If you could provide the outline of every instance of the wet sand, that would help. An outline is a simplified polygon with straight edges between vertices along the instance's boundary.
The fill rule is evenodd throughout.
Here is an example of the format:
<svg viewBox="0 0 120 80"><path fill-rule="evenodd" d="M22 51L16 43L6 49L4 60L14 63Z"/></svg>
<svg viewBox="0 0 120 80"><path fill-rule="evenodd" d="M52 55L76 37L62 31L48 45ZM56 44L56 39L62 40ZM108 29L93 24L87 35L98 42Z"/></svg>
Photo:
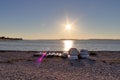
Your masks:
<svg viewBox="0 0 120 80"><path fill-rule="evenodd" d="M40 63L37 62L38 57L33 57L33 54L38 52L32 51L0 51L0 80L120 80L120 51L96 51L97 55L95 56L91 56L90 55L91 59L85 59L75 60L63 59L59 57L48 58L44 58L42 62Z"/></svg>

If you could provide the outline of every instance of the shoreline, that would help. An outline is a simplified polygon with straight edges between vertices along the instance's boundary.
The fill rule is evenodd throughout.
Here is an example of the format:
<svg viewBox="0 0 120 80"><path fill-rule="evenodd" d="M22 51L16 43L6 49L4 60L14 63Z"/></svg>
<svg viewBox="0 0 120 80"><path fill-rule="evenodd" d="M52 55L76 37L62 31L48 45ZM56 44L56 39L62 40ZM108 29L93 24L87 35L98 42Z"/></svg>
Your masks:
<svg viewBox="0 0 120 80"><path fill-rule="evenodd" d="M67 52L69 51L65 51L59 50L59 51L47 50L49 51L45 50L47 51L43 50L38 51L32 50L27 50L29 51L21 50L0 50L0 52L18 52L16 51L21 52L46 52L50 51L55 52ZM93 50L94 51L90 50L88 51L91 52L120 52L120 51L112 51L102 50L104 51L100 50L95 50L97 51Z"/></svg>
<svg viewBox="0 0 120 80"><path fill-rule="evenodd" d="M119 62L113 61L107 62L98 59L119 60L120 56L120 51L96 51L97 55L95 56L90 56L96 58L99 60L97 60L82 59L75 61L77 60L73 60L72 63L73 64L69 64L72 62L68 59L63 59L59 57L48 58L44 58L42 62L41 63L37 63L36 60L40 57L33 57L34 52L35 53L37 53L40 51L12 51L0 50L0 76L1 80L19 80L17 79L24 80L40 80L38 79L45 80L82 80L120 80L120 60Z"/></svg>

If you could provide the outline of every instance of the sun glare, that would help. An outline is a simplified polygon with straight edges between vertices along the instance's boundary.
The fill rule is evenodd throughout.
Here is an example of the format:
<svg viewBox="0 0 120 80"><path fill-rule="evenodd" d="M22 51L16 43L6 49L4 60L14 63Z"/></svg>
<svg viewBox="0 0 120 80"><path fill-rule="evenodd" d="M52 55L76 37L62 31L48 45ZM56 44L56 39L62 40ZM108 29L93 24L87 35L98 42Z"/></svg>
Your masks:
<svg viewBox="0 0 120 80"><path fill-rule="evenodd" d="M75 27L74 27L77 20L72 21L71 22L67 16L66 17L66 22L62 24L63 27L66 31L71 32L73 30L74 30Z"/></svg>
<svg viewBox="0 0 120 80"><path fill-rule="evenodd" d="M66 27L67 30L71 30L71 27L73 27L69 24L67 24Z"/></svg>

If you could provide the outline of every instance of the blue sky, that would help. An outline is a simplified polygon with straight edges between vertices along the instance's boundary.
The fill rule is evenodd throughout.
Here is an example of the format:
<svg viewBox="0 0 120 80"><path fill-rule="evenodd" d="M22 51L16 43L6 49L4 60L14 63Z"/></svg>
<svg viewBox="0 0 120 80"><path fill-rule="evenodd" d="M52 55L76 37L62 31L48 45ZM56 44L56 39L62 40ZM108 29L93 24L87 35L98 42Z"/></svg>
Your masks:
<svg viewBox="0 0 120 80"><path fill-rule="evenodd" d="M81 39L91 39L95 38L100 39L120 39L120 4L120 0L0 0L0 36L17 37L21 37L25 39L50 39L71 38L76 39L74 38ZM61 24L66 24L66 19L68 19L69 23L71 23L76 22L72 25L72 29L69 31L64 29L66 28Z"/></svg>

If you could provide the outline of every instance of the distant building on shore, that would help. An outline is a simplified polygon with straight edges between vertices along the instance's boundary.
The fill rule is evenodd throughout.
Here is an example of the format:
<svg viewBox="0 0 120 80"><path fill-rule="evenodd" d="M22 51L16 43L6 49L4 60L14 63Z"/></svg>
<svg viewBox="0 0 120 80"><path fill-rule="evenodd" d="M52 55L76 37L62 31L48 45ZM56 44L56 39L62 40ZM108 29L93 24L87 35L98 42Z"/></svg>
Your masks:
<svg viewBox="0 0 120 80"><path fill-rule="evenodd" d="M1 38L0 36L0 40L24 40L21 38L11 38L3 36Z"/></svg>

